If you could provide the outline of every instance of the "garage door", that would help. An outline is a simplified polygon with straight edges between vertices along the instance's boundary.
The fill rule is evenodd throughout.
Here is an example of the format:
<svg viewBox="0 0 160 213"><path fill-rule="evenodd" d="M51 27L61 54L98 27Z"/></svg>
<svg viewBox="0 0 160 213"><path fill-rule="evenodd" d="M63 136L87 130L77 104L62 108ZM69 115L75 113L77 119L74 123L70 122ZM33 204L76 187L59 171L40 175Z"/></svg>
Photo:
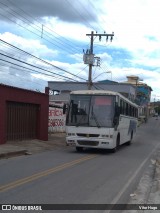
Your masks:
<svg viewBox="0 0 160 213"><path fill-rule="evenodd" d="M18 140L33 139L37 138L37 137L38 113L39 105L30 104L26 103L8 102L7 103L7 140Z"/></svg>

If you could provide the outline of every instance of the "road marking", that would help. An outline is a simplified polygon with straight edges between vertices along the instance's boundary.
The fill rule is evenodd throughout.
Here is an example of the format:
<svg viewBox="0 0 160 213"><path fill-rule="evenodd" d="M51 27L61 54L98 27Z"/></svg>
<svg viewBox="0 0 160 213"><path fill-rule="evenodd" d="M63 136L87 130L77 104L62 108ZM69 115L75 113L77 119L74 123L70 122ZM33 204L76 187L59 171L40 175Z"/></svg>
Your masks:
<svg viewBox="0 0 160 213"><path fill-rule="evenodd" d="M11 189L16 188L16 187L30 182L40 178L54 173L70 167L85 161L90 160L98 156L96 155L88 155L88 156L72 161L61 165L47 170L42 172L37 173L33 175L29 176L25 178L20 179L16 181L12 182L2 186L0 186L0 192L4 192Z"/></svg>
<svg viewBox="0 0 160 213"><path fill-rule="evenodd" d="M149 155L140 165L134 174L124 186L122 189L117 195L111 202L111 204L114 204L112 205L116 204L122 195L126 190L134 179L135 179L137 175L145 164L149 159L152 155L157 149L160 145L158 143L158 146L157 144L153 150ZM113 210L107 210L103 213L109 213Z"/></svg>

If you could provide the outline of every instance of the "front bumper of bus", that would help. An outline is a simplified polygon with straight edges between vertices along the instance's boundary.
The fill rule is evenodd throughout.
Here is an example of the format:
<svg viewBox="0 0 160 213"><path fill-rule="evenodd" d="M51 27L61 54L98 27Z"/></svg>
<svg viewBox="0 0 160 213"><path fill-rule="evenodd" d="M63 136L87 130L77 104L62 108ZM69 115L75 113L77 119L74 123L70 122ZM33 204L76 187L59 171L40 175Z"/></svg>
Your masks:
<svg viewBox="0 0 160 213"><path fill-rule="evenodd" d="M72 135L67 135L66 140L67 145L79 147L93 148L110 149L114 148L115 144L114 146L113 139L113 135L100 135L96 137L91 136L94 134L84 134L84 136Z"/></svg>

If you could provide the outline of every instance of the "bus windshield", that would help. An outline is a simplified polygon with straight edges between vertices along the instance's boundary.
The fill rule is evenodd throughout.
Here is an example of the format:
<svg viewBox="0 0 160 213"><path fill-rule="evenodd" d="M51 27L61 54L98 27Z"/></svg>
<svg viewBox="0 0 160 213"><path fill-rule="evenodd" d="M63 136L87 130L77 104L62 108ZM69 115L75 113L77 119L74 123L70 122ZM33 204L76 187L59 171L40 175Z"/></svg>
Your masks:
<svg viewBox="0 0 160 213"><path fill-rule="evenodd" d="M78 126L97 127L113 127L113 123L115 104L115 96L103 95L71 95L70 98L70 105L66 123L67 126Z"/></svg>

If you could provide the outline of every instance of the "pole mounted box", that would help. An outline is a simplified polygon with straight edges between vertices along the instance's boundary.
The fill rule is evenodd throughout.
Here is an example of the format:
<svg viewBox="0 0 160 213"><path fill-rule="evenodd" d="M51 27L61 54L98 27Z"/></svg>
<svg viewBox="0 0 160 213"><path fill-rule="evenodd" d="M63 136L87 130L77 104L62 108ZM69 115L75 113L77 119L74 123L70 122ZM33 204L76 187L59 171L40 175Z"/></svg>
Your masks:
<svg viewBox="0 0 160 213"><path fill-rule="evenodd" d="M95 61L94 54L84 54L83 57L84 64L92 64L93 65Z"/></svg>

